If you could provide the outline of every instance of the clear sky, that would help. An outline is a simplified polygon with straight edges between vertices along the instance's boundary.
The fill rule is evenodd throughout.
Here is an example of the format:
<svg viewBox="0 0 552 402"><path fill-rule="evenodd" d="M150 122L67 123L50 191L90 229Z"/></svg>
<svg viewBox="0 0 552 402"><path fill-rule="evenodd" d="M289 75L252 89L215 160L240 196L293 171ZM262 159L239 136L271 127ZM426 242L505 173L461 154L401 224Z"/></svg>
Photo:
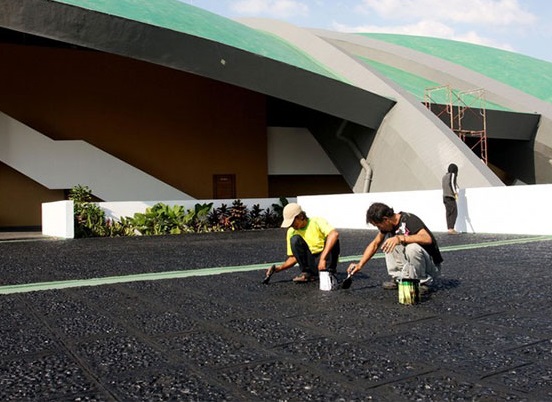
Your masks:
<svg viewBox="0 0 552 402"><path fill-rule="evenodd" d="M377 32L427 36L464 41L512 51L552 62L552 0L546 0L179 0L181 1L232 19L247 17L272 18L289 22L300 27L317 28L348 32Z"/></svg>

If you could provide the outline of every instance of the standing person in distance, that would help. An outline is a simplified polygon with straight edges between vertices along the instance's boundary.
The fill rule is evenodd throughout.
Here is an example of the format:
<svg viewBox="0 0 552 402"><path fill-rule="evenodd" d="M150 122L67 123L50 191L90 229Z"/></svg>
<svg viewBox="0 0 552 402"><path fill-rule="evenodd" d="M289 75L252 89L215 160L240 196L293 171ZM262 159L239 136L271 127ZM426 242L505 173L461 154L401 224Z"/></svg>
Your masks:
<svg viewBox="0 0 552 402"><path fill-rule="evenodd" d="M458 213L457 206L457 202L459 190L457 183L458 169L457 164L452 163L448 166L448 170L442 179L443 201L445 206L446 214L447 229L449 234L459 234L455 229L455 225Z"/></svg>
<svg viewBox="0 0 552 402"><path fill-rule="evenodd" d="M284 207L281 227L288 228L286 236L287 259L279 266L274 265L267 270L264 281L265 285L274 273L289 269L298 264L302 273L292 280L297 283L311 282L318 279L320 271L326 270L332 273L336 272L337 265L340 252L339 235L338 231L329 224L326 219L319 217L309 218L298 203L289 203Z"/></svg>

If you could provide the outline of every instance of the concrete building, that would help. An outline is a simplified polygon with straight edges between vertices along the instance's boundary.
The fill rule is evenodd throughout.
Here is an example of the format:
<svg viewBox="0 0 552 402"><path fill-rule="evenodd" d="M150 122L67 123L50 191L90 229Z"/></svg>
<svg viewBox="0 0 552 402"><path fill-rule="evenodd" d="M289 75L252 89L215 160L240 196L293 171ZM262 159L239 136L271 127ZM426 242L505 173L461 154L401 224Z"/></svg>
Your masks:
<svg viewBox="0 0 552 402"><path fill-rule="evenodd" d="M176 0L122 0L103 2L84 0L0 0L0 187L0 228L40 225L40 203L65 199L68 189L78 184L89 186L98 198L105 201L275 197L314 194L437 189L449 162L459 165L462 187L502 186L517 183L535 184L552 183L552 64L516 54L464 43L400 35L348 34L300 28L277 21L252 19L232 21ZM476 117L485 112L485 159L449 122L449 117L467 110ZM458 94L476 90L483 92L484 102L465 109ZM455 99L427 98L429 88L445 88ZM474 132L481 121L465 112L464 130Z"/></svg>

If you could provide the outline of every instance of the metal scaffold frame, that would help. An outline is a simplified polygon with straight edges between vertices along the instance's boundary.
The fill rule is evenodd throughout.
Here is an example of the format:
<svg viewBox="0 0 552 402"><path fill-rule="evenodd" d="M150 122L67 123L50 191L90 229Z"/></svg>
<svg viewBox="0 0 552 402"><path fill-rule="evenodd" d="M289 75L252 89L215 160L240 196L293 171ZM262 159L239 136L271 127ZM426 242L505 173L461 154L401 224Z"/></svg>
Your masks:
<svg viewBox="0 0 552 402"><path fill-rule="evenodd" d="M465 91L455 91L448 85L444 85L438 87L426 88L424 96L424 102L427 108L448 125L470 149L476 153L485 164L488 164L487 142L486 106L485 91L482 89L476 89ZM469 128L466 121L469 120Z"/></svg>

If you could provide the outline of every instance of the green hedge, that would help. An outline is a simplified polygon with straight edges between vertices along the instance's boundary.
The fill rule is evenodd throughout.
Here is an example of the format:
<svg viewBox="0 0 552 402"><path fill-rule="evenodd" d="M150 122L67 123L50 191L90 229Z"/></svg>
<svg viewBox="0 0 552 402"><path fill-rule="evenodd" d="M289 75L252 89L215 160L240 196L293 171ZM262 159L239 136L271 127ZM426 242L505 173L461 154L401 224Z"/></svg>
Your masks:
<svg viewBox="0 0 552 402"><path fill-rule="evenodd" d="M256 230L279 227L282 220L282 209L288 202L284 197L280 198L280 204L273 204L271 208L261 209L258 203L249 208L240 200L236 200L229 206L223 204L217 208L213 208L213 203L196 204L193 209L187 209L179 205L170 206L159 202L142 213L135 213L133 217L123 217L119 220L107 219L104 212L96 203L92 202L92 191L86 186L77 185L70 190L69 197L74 203L75 238L145 235L157 235L244 230Z"/></svg>

